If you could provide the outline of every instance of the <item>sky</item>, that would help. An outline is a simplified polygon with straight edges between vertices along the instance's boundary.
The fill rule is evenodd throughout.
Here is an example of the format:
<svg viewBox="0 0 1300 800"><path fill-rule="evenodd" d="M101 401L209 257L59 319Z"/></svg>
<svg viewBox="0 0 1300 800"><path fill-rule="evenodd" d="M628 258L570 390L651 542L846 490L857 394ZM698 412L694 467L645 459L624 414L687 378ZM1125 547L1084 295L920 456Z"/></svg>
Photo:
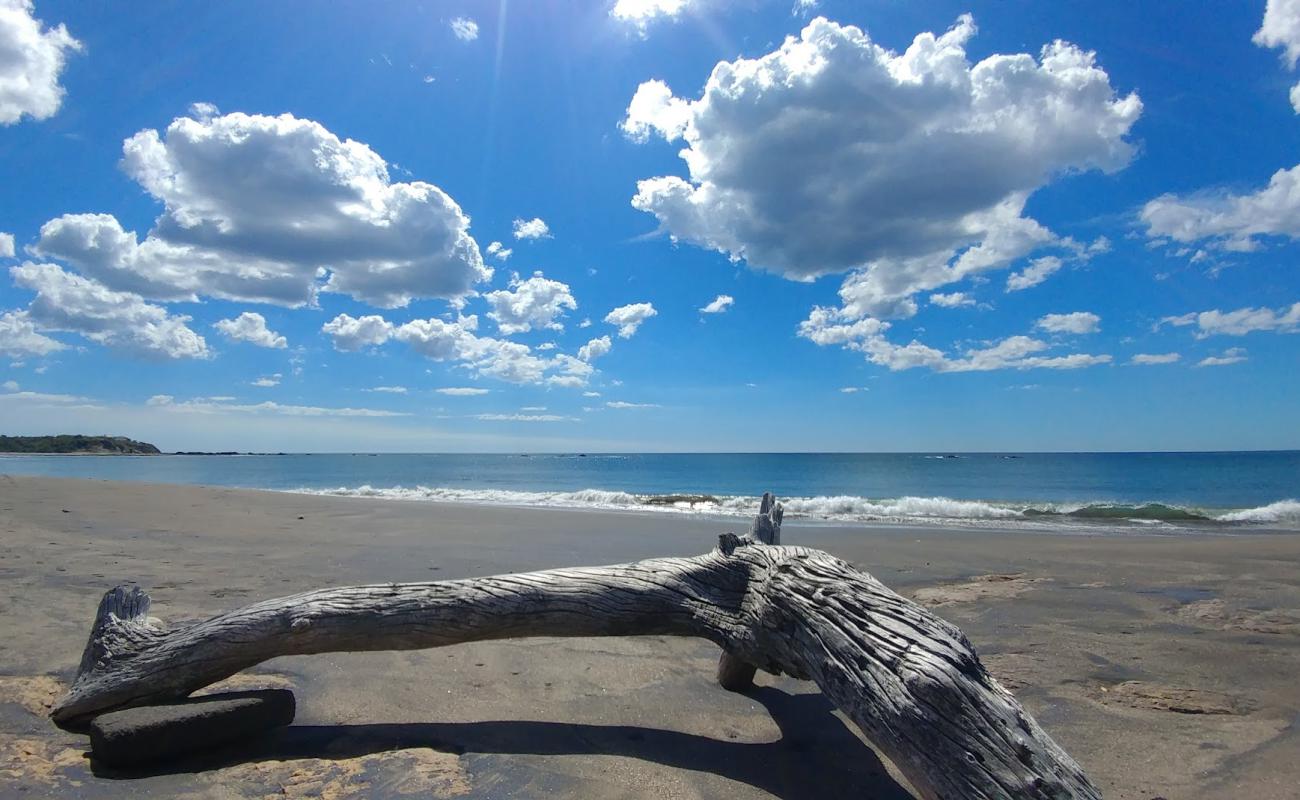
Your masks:
<svg viewBox="0 0 1300 800"><path fill-rule="evenodd" d="M1300 449L1300 69L1300 0L1059 4L1028 1L596 0L589 2L170 2L145 5L0 0L0 433L113 433L153 442L165 450L348 451L1023 451Z"/></svg>

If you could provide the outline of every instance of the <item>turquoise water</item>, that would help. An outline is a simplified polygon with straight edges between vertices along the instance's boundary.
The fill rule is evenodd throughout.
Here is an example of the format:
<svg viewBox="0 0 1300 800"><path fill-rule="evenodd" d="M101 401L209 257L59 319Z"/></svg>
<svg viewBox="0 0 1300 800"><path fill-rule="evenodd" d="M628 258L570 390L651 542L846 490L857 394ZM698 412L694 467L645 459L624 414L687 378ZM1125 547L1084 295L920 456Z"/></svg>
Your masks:
<svg viewBox="0 0 1300 800"><path fill-rule="evenodd" d="M777 493L793 516L829 520L955 522L1036 527L1085 524L1100 525L1300 528L1300 451L1231 453L973 454L582 454L553 455L317 454L254 456L1 456L0 473L227 486L412 500L627 509L680 513L749 514L762 490Z"/></svg>

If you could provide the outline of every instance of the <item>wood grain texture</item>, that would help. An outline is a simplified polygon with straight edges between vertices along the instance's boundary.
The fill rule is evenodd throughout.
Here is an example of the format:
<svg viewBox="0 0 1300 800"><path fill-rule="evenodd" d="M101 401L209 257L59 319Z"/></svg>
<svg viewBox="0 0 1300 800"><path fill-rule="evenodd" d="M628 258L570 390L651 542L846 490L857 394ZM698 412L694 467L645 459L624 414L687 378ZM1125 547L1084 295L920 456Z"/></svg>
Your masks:
<svg viewBox="0 0 1300 800"><path fill-rule="evenodd" d="M706 638L724 649L718 680L742 688L757 668L813 681L903 773L923 798L1100 798L1080 768L985 670L961 630L885 587L872 576L823 551L779 545L781 506L767 495L750 535L723 534L716 549L696 557L655 559L615 566L564 569L442 582L357 586L320 590L262 602L173 630L148 617L149 597L137 588L117 587L103 596L73 689L52 711L55 724L72 728L105 711L172 700L274 657L327 652L424 649L474 641L534 636L680 635Z"/></svg>

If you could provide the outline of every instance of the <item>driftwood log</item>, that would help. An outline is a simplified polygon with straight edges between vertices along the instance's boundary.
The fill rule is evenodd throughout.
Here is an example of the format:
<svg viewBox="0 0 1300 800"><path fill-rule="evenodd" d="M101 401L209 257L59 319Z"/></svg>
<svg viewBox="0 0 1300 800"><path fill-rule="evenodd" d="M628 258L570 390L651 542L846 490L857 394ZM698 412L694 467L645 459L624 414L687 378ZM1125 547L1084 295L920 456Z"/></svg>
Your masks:
<svg viewBox="0 0 1300 800"><path fill-rule="evenodd" d="M906 777L923 798L1100 798L1100 794L1077 765L984 669L969 641L958 628L887 588L875 578L820 550L780 545L781 506L767 494L749 535L723 534L714 551L691 558L662 558L615 566L564 569L439 582L358 586L320 590L258 603L189 626L169 629L148 615L149 597L137 588L118 586L103 597L73 687L51 713L56 724L73 730L104 711L173 700L273 657L343 651L414 650L485 640L537 636L683 635L706 638L723 648L717 679L727 689L744 690L758 669L812 681Z"/></svg>

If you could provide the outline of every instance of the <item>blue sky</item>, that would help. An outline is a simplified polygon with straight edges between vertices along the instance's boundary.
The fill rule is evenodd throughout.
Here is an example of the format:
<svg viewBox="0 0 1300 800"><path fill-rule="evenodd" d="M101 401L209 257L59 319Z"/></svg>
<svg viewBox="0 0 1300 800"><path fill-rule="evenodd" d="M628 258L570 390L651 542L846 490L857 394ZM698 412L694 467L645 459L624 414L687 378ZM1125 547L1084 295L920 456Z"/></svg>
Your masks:
<svg viewBox="0 0 1300 800"><path fill-rule="evenodd" d="M109 4L0 0L0 426L6 433L113 432L176 449L332 451L731 450L1087 450L1300 448L1300 274L1294 266L1300 229L1300 82L1300 2L1120 3L667 0L575 2Z"/></svg>

